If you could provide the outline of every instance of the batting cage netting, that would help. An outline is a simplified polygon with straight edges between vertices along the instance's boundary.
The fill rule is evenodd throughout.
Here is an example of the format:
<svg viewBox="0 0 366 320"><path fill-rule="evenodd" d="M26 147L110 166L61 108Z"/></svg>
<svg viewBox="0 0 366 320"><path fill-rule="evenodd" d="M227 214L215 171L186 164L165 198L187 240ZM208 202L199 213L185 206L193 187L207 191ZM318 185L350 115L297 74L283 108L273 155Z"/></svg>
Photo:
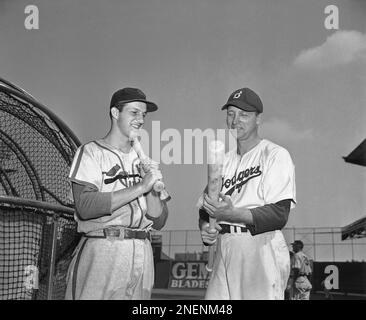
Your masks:
<svg viewBox="0 0 366 320"><path fill-rule="evenodd" d="M73 215L74 211L70 187L67 177L74 154L80 142L67 126L48 109L23 90L0 78L0 299L64 299L67 269L70 262L72 253L79 240Z"/></svg>

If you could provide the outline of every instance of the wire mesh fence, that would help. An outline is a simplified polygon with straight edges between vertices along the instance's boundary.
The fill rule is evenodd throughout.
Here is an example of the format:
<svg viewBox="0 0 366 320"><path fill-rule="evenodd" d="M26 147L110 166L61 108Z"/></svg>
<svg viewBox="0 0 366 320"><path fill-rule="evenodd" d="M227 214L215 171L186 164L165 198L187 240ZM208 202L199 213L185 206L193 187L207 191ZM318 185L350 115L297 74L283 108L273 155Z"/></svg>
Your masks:
<svg viewBox="0 0 366 320"><path fill-rule="evenodd" d="M321 228L286 228L282 230L283 233L290 250L291 250L291 243L295 240L300 240L304 243L304 247L303 251L314 261L366 261L366 238L353 239L342 241L341 236L341 228ZM161 242L161 250L163 258L179 260L207 260L208 248L203 245L201 239L199 230L165 230L154 233L156 237L160 236Z"/></svg>
<svg viewBox="0 0 366 320"><path fill-rule="evenodd" d="M50 206L36 201L25 201L15 198L0 197L0 245L2 249L0 253L0 300L57 299L63 299L66 287L67 268L71 260L72 253L79 240L73 216L73 210L69 208L55 205Z"/></svg>
<svg viewBox="0 0 366 320"><path fill-rule="evenodd" d="M46 202L64 205L69 205L73 202L69 198L70 188L67 176L77 145L64 128L62 123L42 106L21 92L2 84L0 78L0 195L7 195L27 199L35 199Z"/></svg>
<svg viewBox="0 0 366 320"><path fill-rule="evenodd" d="M47 108L22 89L7 81L0 78L0 249L0 299L45 299L62 298L64 289L66 273L71 253L78 239L75 222L73 216L71 190L67 177L73 157L80 142L65 124Z"/></svg>

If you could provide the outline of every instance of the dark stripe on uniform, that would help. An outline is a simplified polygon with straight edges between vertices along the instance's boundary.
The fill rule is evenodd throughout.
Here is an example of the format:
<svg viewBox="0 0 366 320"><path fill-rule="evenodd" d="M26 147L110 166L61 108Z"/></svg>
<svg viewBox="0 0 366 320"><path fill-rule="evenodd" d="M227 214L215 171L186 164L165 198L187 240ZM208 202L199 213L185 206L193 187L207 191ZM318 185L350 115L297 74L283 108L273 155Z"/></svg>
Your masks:
<svg viewBox="0 0 366 320"><path fill-rule="evenodd" d="M130 208L131 211L130 218L129 228L132 227L134 215L134 208L131 203L130 201L128 204Z"/></svg>
<svg viewBox="0 0 366 320"><path fill-rule="evenodd" d="M74 169L71 175L71 179L75 179L75 177L79 168L81 160L84 150L85 145L83 145L80 150Z"/></svg>
<svg viewBox="0 0 366 320"><path fill-rule="evenodd" d="M88 239L89 238L83 238L85 239L83 244L81 246L77 255L75 263L73 270L72 279L72 300L75 300L75 295L77 280L77 273L80 259L82 251Z"/></svg>
<svg viewBox="0 0 366 320"><path fill-rule="evenodd" d="M133 240L132 242L133 246L132 261L130 277L130 281L132 281L128 284L131 285L136 288L136 286L134 282L134 276L135 260L135 241ZM132 295L133 297L134 291L134 290L133 290Z"/></svg>
<svg viewBox="0 0 366 320"><path fill-rule="evenodd" d="M139 206L141 213L141 217L137 228L140 228L141 225L144 217L143 211L141 206L139 198L137 198L137 202Z"/></svg>
<svg viewBox="0 0 366 320"><path fill-rule="evenodd" d="M139 223L137 227L138 228L140 228L141 225L143 220L144 215L139 198L136 199L136 200L140 209L141 213L141 215ZM138 158L136 158L132 163L132 171L134 175L135 173L135 163L137 162ZM137 183L134 176L134 184L137 184L138 182Z"/></svg>

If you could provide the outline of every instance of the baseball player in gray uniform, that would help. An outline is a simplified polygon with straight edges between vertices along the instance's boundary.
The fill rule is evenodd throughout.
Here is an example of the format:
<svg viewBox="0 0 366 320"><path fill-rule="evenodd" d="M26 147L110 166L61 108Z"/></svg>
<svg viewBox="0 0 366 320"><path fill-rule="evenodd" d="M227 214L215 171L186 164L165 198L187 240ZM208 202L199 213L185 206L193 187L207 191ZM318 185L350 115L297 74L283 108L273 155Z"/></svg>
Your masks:
<svg viewBox="0 0 366 320"><path fill-rule="evenodd" d="M146 100L146 96L141 90L134 88L125 88L114 92L110 104L110 113L111 125L110 130L104 138L84 144L77 150L71 168L69 178L71 182L76 211L75 218L78 224L78 231L84 235L75 251L68 273L66 299L90 299L94 300L109 299L150 299L154 276L153 254L150 239L150 229L162 229L168 216L167 205L153 189L154 183L163 178L157 163L151 161L142 165L137 153L131 146L130 138L142 128L146 114L157 110L157 104Z"/></svg>
<svg viewBox="0 0 366 320"><path fill-rule="evenodd" d="M295 240L292 244L294 254L292 262L293 280L293 291L292 300L309 300L312 287L310 280L312 272L312 270L309 257L303 252L304 243L300 240Z"/></svg>
<svg viewBox="0 0 366 320"><path fill-rule="evenodd" d="M233 92L222 109L226 111L226 120L228 128L232 130L237 140L237 149L230 151L225 155L222 176L222 188L219 201L210 198L207 193L203 193L201 204L199 225L203 242L207 245L213 245L217 240L217 250L214 261L213 270L206 293L206 299L284 299L284 294L290 271L290 261L288 248L281 230L286 224L290 210L296 204L295 177L294 166L290 155L286 149L266 139L260 138L258 132L263 105L261 100L255 92L248 88L242 88ZM208 221L210 216L216 219L216 229L210 229Z"/></svg>

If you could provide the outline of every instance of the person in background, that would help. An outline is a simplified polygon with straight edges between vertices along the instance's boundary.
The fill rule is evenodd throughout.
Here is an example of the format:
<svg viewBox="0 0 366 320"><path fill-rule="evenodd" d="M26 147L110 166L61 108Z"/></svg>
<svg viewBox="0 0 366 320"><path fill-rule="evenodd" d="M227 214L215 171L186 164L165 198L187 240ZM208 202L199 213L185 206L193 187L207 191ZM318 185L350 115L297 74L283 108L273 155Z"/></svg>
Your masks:
<svg viewBox="0 0 366 320"><path fill-rule="evenodd" d="M312 271L309 258L303 251L304 245L301 240L296 240L291 244L293 248L294 256L292 263L293 281L293 296L292 300L310 300L310 294L312 287L310 280L311 279Z"/></svg>

